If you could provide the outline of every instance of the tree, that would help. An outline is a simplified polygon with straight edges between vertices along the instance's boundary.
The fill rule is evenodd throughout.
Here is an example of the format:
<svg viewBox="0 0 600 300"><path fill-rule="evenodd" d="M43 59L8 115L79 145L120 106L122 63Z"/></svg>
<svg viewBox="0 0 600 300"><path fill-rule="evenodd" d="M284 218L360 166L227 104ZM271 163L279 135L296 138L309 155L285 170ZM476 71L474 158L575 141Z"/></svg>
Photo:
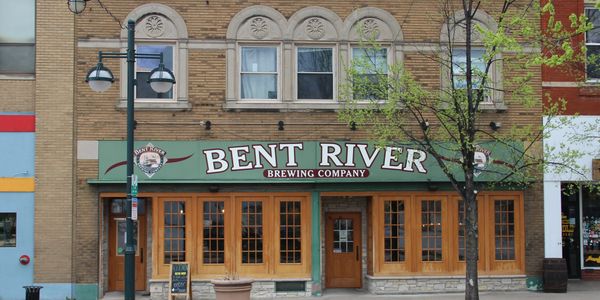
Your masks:
<svg viewBox="0 0 600 300"><path fill-rule="evenodd" d="M382 62L382 48L375 39L375 35L363 32L362 54L357 56L347 69L348 79L340 88L341 100L347 104L339 116L342 120L370 130L380 147L410 143L433 157L465 204L466 258L465 299L478 299L478 222L477 193L488 186L476 178L484 172L496 177L492 184L527 185L539 178L542 173L540 167L548 164L541 154L544 124L541 124L542 106L539 76L540 66L559 66L569 63L581 62L582 56L574 37L590 29L585 17L571 16L571 24L566 25L554 20L553 4L522 0L486 1L464 0L458 1L440 0L438 20L442 29L439 47L435 52L422 51L418 54L442 67L442 83L437 87L424 84L400 64L388 65ZM491 170L482 169L477 154L479 145L491 140L513 150L513 164ZM513 123L512 127L499 130L500 124L490 117L489 108L502 112L507 106L509 110L518 107L538 117L539 123L527 124L506 119L504 124ZM559 115L565 104L563 99L550 100L543 115L554 116ZM554 165L569 166L577 153L569 153ZM540 16L545 13L548 19L547 26L540 28ZM538 79L538 88L531 84ZM503 118L495 114L491 114L495 118Z"/></svg>

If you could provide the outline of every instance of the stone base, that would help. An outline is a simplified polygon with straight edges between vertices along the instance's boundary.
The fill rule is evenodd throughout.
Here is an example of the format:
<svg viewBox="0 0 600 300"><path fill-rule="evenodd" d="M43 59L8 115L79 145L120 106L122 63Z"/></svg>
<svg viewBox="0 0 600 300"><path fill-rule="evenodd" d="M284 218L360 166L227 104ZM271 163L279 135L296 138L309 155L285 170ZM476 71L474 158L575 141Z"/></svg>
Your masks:
<svg viewBox="0 0 600 300"><path fill-rule="evenodd" d="M289 297L311 297L311 292L312 282L307 280L305 290L296 292L275 292L275 281L269 280L255 280L252 287L251 296L253 298L276 298L274 299ZM214 299L216 298L212 283L208 280L204 281L192 281L192 299ZM153 300L159 300L168 299L169 290L168 289L168 281L163 281L151 280L149 284L150 288L151 298Z"/></svg>
<svg viewBox="0 0 600 300"><path fill-rule="evenodd" d="M464 276L406 277L377 277L367 276L367 288L371 294L411 294L434 293L441 293L464 292L465 288L465 281ZM513 291L526 290L526 276L479 276L479 291Z"/></svg>

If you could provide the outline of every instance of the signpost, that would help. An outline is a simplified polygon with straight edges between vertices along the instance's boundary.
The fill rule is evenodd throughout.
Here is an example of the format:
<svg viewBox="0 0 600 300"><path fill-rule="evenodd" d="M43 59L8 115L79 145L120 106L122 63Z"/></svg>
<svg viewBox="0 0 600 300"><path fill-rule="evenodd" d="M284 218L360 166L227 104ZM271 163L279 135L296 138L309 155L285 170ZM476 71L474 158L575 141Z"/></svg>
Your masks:
<svg viewBox="0 0 600 300"><path fill-rule="evenodd" d="M169 290L169 300L176 298L179 296L184 296L188 299L191 299L190 294L190 277L189 262L175 262L170 264Z"/></svg>

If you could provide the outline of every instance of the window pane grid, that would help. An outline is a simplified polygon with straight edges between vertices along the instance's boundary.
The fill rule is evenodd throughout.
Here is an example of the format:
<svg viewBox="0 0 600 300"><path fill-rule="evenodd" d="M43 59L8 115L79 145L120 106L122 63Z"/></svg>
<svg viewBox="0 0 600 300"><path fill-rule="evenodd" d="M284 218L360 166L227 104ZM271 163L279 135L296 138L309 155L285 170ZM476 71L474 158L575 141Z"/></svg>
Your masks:
<svg viewBox="0 0 600 300"><path fill-rule="evenodd" d="M394 262L405 261L405 243L404 239L405 231L405 208L403 200L384 201L384 230L385 234L384 241L384 257L386 262Z"/></svg>
<svg viewBox="0 0 600 300"><path fill-rule="evenodd" d="M242 238L241 242L242 246L242 264L252 264L263 263L263 205L262 201L242 201L242 222L241 224Z"/></svg>
<svg viewBox="0 0 600 300"><path fill-rule="evenodd" d="M442 231L441 200L423 200L421 203L422 235L422 261L442 261Z"/></svg>
<svg viewBox="0 0 600 300"><path fill-rule="evenodd" d="M164 254L164 263L168 264L172 262L182 262L186 260L185 253L186 255L185 242L186 237L185 234L185 202L181 201L166 201L164 204L164 247L165 245Z"/></svg>
<svg viewBox="0 0 600 300"><path fill-rule="evenodd" d="M458 203L458 261L465 261L466 257L466 236L465 227L466 213L466 209L465 204L463 200L459 200Z"/></svg>
<svg viewBox="0 0 600 300"><path fill-rule="evenodd" d="M207 201L203 203L203 264L223 264L224 262L225 251L224 247L225 241L224 210L224 201Z"/></svg>
<svg viewBox="0 0 600 300"><path fill-rule="evenodd" d="M334 223L334 230L333 249L334 253L349 253L353 252L354 243L353 238L353 219L337 219Z"/></svg>
<svg viewBox="0 0 600 300"><path fill-rule="evenodd" d="M301 201L280 201L280 263L301 263Z"/></svg>
<svg viewBox="0 0 600 300"><path fill-rule="evenodd" d="M515 238L514 233L515 229L514 218L514 200L497 200L494 202L495 220L495 254L496 260L515 260Z"/></svg>

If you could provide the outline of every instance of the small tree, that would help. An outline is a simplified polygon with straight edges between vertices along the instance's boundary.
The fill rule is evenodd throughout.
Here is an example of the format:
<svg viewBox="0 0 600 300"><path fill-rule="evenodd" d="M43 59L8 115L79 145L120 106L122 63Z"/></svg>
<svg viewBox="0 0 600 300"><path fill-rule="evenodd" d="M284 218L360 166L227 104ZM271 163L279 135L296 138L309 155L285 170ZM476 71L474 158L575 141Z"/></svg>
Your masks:
<svg viewBox="0 0 600 300"><path fill-rule="evenodd" d="M341 87L341 98L348 105L340 114L341 119L370 130L381 147L409 143L429 153L435 160L465 204L466 262L465 299L478 299L478 222L477 193L487 187L476 179L480 173L493 172L495 177L493 184L528 184L540 176L544 161L541 154L541 142L543 135L541 91L530 84L540 73L540 65L557 66L582 59L573 38L589 29L586 18L572 15L568 27L554 20L553 4L522 0L486 1L464 0L460 1L440 0L438 20L443 31L438 51L434 53L422 51L421 55L433 61L442 68L442 83L439 88L424 85L400 64L388 65L381 62L382 47L370 36L364 36L361 55L347 68L348 80ZM499 110L505 109L496 100L503 97L506 107L516 106L524 108L539 118L540 125L522 124L515 120L511 128L497 131L499 123L490 123L490 118L481 112L488 106L495 106ZM480 169L476 155L479 144L491 141L498 143L512 149L513 164L491 170ZM564 107L564 101L550 101L545 115L556 116ZM568 166L577 154L572 152L562 158L557 165ZM547 28L540 29L540 18L543 13L548 15ZM486 20L481 19L483 5L490 13ZM505 74L501 83L495 74Z"/></svg>

